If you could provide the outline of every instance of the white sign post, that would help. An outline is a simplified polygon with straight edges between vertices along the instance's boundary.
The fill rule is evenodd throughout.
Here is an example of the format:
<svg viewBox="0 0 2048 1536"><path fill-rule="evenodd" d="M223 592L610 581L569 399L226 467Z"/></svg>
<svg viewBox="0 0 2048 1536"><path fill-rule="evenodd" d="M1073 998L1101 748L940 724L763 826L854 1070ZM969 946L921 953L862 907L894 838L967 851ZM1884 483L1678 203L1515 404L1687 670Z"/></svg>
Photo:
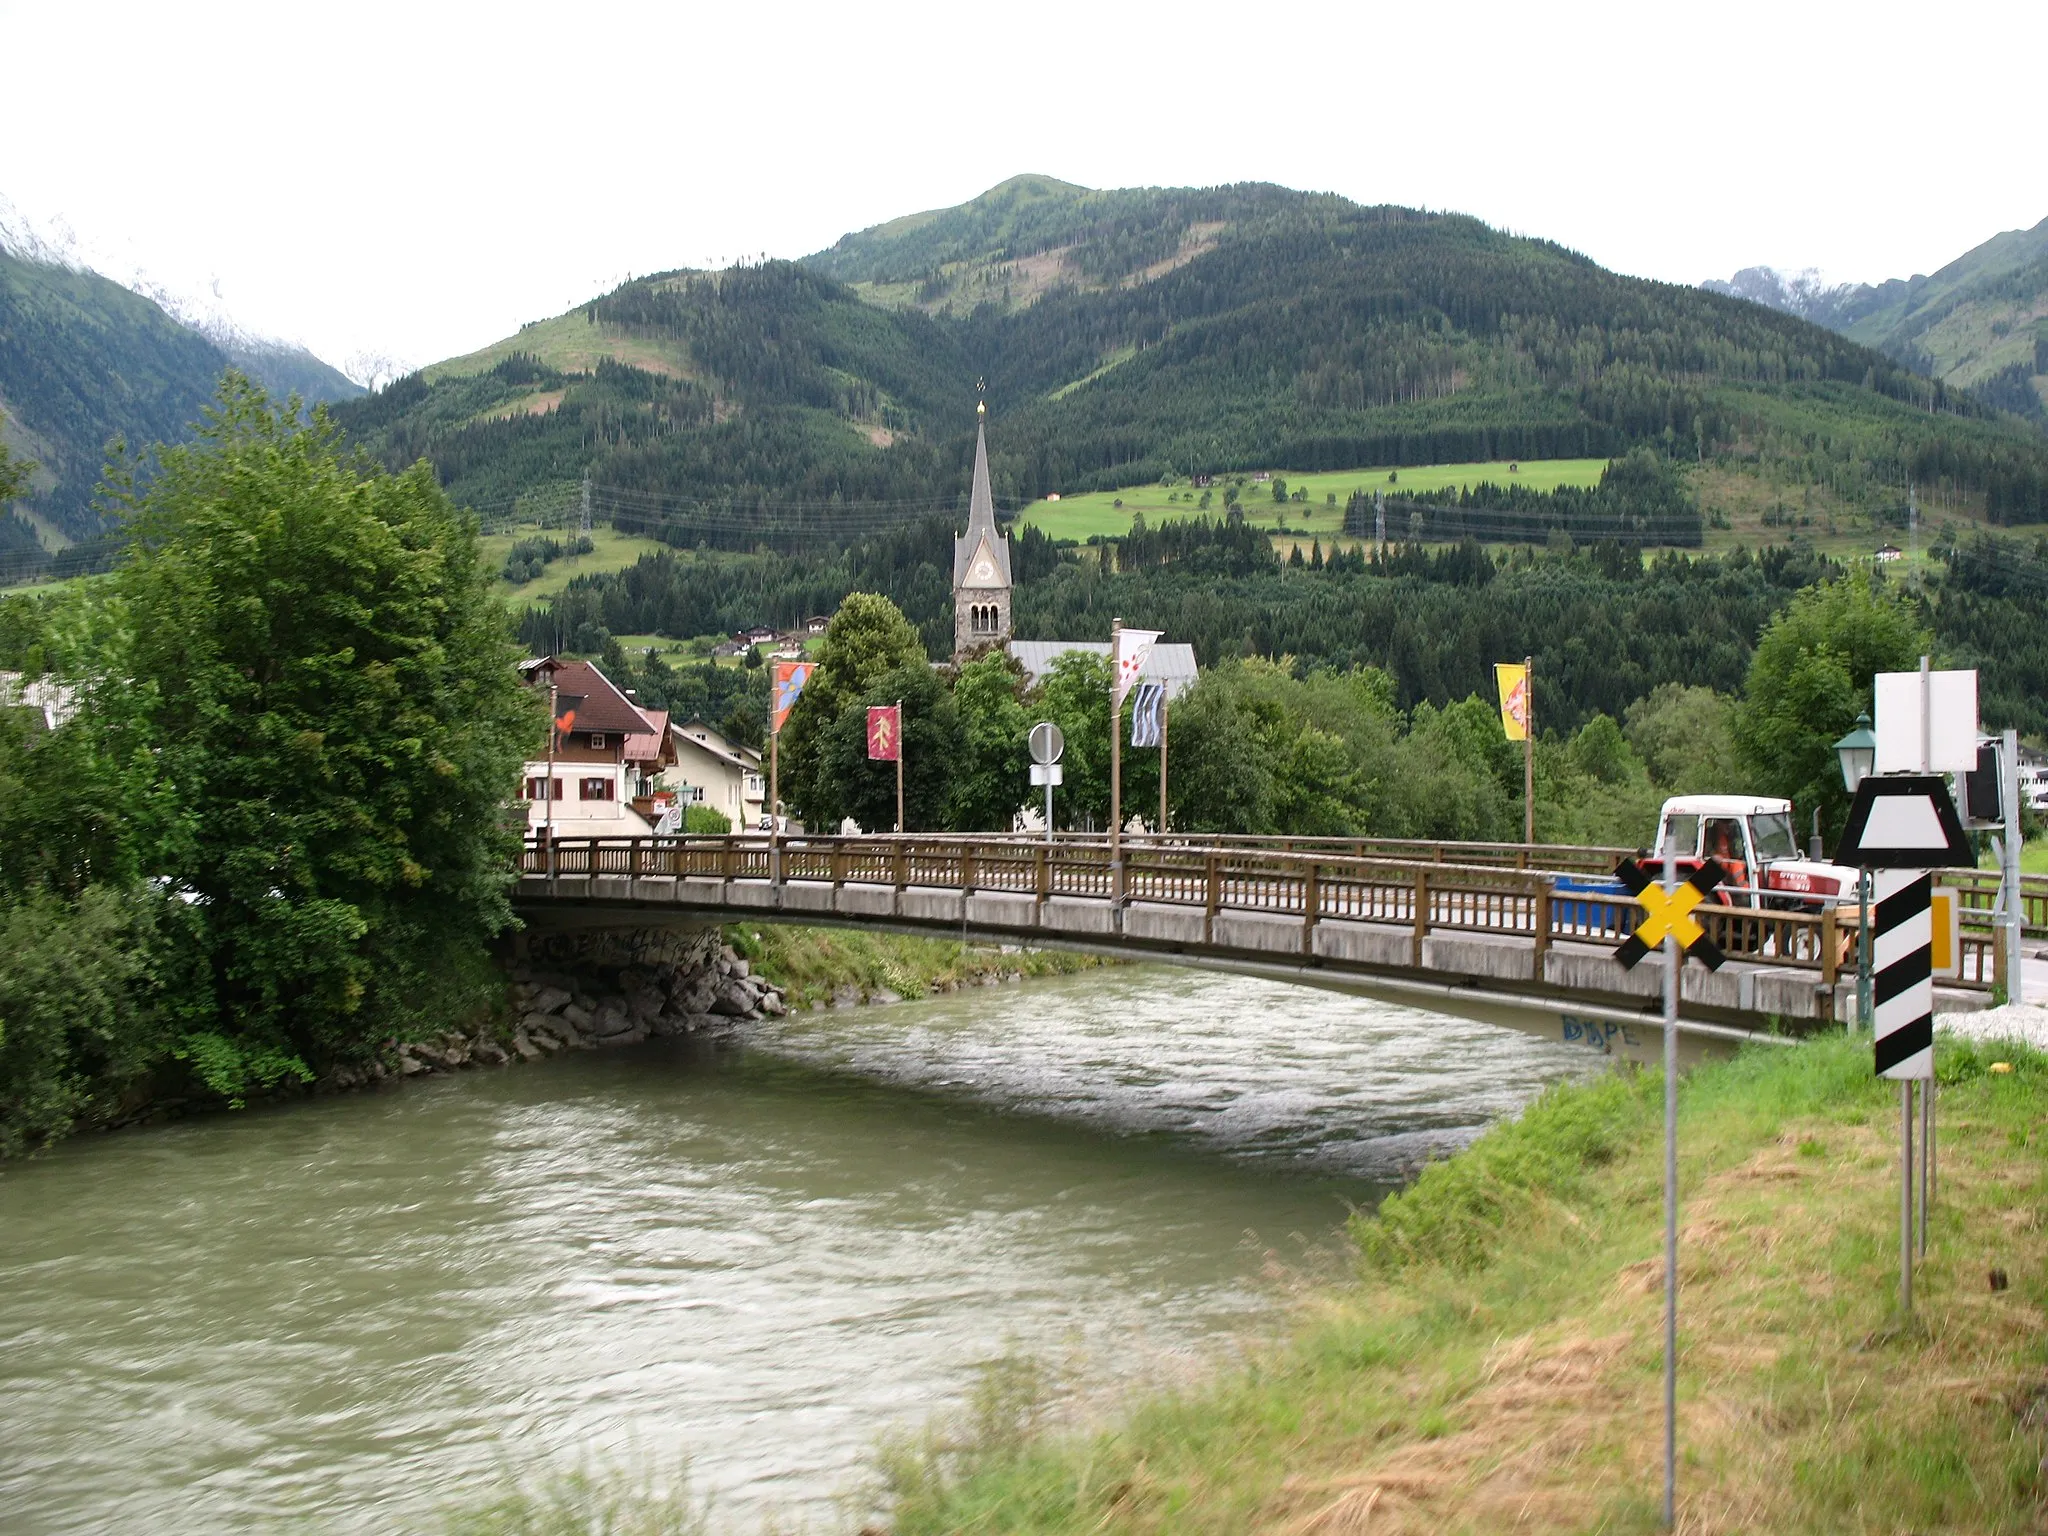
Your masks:
<svg viewBox="0 0 2048 1536"><path fill-rule="evenodd" d="M1056 724L1042 721L1034 725L1028 735L1028 745L1032 759L1031 784L1045 787L1045 837L1049 845L1053 840L1053 786L1062 783L1062 771L1059 765L1064 746L1063 734Z"/></svg>

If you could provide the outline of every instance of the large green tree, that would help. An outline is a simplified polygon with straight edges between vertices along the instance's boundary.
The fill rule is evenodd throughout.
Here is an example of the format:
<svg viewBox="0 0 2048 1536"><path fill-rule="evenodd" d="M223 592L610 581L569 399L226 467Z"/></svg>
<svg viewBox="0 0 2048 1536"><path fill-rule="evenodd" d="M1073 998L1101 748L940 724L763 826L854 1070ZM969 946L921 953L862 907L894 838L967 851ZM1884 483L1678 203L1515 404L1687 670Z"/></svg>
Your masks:
<svg viewBox="0 0 2048 1536"><path fill-rule="evenodd" d="M1030 798L1028 734L1032 720L1022 703L1023 673L1015 660L998 649L962 666L955 679L954 697L959 721L960 741L952 776L951 826L962 832L998 832L1010 830L1017 810Z"/></svg>
<svg viewBox="0 0 2048 1536"><path fill-rule="evenodd" d="M847 710L861 704L886 675L903 668L929 665L918 633L890 599L871 592L849 592L832 618L818 648L815 669L784 725L780 745L780 794L811 829L833 831L844 816L854 813L847 808L844 788L830 763L836 760L827 749L825 738ZM887 821L862 825L894 825L893 809Z"/></svg>
<svg viewBox="0 0 2048 1536"><path fill-rule="evenodd" d="M347 456L321 414L306 422L279 410L240 375L229 374L194 442L162 451L156 473L126 507L131 551L115 582L128 624L100 725L114 757L151 763L158 810L140 830L142 866L177 889L193 983L185 994L184 1052L215 1090L232 1094L370 1051L378 1038L440 1022L484 985L486 940L509 924L508 888L518 841L505 816L521 763L543 729L535 697L518 685L507 617L490 595L472 521L452 507L425 463L394 476Z"/></svg>
<svg viewBox="0 0 2048 1536"><path fill-rule="evenodd" d="M1735 713L1735 739L1756 791L1789 797L1802 815L1819 806L1829 837L1840 829L1848 804L1832 744L1852 727L1858 714L1871 709L1875 673L1913 669L1934 643L1913 602L1860 571L1804 590L1764 630L1750 666L1745 697Z"/></svg>

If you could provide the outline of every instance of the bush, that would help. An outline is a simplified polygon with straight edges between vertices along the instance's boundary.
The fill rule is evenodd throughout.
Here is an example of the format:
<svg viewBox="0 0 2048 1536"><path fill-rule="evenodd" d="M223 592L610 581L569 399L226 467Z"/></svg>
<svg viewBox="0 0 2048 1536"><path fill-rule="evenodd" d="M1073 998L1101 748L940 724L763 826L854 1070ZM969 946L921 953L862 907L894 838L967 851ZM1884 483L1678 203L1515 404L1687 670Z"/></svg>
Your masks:
<svg viewBox="0 0 2048 1536"><path fill-rule="evenodd" d="M727 835L733 831L732 822L725 814L711 807L698 804L690 804L684 809L683 832L690 835Z"/></svg>
<svg viewBox="0 0 2048 1536"><path fill-rule="evenodd" d="M166 1031L154 1003L152 959L158 914L155 897L93 885L71 907L45 895L32 896L0 915L0 1156L12 1155L65 1134L76 1122L105 1114L164 1049Z"/></svg>

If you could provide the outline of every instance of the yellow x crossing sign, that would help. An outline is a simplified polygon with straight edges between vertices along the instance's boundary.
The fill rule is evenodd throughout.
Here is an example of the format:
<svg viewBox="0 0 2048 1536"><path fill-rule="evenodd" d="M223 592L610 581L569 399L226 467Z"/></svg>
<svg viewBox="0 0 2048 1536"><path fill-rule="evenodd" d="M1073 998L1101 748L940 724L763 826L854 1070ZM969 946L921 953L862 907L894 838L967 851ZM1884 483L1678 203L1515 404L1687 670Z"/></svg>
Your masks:
<svg viewBox="0 0 2048 1536"><path fill-rule="evenodd" d="M1726 877L1721 864L1709 858L1685 881L1669 892L1634 860L1623 860L1615 873L1647 915L1618 949L1615 956L1626 968L1633 968L1644 956L1661 946L1666 938L1675 936L1683 950L1712 969L1718 969L1724 959L1692 912Z"/></svg>

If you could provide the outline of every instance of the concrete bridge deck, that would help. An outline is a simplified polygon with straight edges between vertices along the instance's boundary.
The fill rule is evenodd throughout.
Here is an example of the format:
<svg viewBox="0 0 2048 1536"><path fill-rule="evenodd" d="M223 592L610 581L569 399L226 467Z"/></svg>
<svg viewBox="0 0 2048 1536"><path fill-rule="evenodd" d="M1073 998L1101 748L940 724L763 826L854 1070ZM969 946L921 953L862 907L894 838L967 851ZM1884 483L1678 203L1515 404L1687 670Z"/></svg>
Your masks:
<svg viewBox="0 0 2048 1536"><path fill-rule="evenodd" d="M1541 1014L1568 1039L1630 1026L1656 1033L1662 968L1623 969L1611 952L1642 915L1627 900L1556 891L1557 872L1543 868L1198 843L1137 843L1115 862L1105 841L870 836L769 840L764 837L589 839L528 846L514 903L533 927L725 923L753 919L882 929L977 942L1048 946L1254 972L1489 1017ZM1853 928L1836 915L1717 906L1698 913L1730 961L1717 973L1689 964L1681 982L1681 1031L1705 1039L1798 1032L1854 1015ZM1982 1007L1993 983L1996 949L1988 930L1965 929L1962 976L1944 988L1939 1007Z"/></svg>

